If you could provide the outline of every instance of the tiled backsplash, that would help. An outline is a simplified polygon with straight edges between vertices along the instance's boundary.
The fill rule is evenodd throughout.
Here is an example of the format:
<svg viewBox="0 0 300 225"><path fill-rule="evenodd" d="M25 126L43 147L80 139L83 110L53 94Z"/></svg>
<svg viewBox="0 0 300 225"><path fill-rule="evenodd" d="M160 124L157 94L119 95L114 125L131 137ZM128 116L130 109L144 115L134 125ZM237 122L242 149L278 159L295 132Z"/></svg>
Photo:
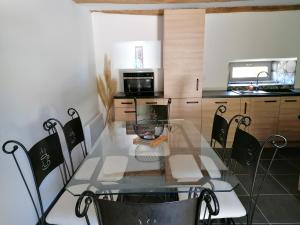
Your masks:
<svg viewBox="0 0 300 225"><path fill-rule="evenodd" d="M294 85L295 81L296 69L297 61L295 60L285 60L283 61L272 61L272 69L271 73L274 81L276 81L276 83L284 85Z"/></svg>

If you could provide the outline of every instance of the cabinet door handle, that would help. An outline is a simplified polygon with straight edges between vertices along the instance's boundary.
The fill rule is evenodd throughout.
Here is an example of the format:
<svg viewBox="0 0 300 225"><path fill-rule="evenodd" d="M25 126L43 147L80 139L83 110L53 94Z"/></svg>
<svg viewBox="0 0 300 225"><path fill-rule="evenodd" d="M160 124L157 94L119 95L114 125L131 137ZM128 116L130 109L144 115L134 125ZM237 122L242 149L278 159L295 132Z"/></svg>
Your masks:
<svg viewBox="0 0 300 225"><path fill-rule="evenodd" d="M263 102L268 103L273 103L278 101L275 100L266 100Z"/></svg>
<svg viewBox="0 0 300 225"><path fill-rule="evenodd" d="M144 104L157 104L157 102L147 102Z"/></svg>
<svg viewBox="0 0 300 225"><path fill-rule="evenodd" d="M134 104L131 102L121 102L121 104L128 105Z"/></svg>
<svg viewBox="0 0 300 225"><path fill-rule="evenodd" d="M245 102L244 107L244 114L248 113L247 112L247 102Z"/></svg>
<svg viewBox="0 0 300 225"><path fill-rule="evenodd" d="M197 77L196 82L196 91L200 90L199 89L199 79Z"/></svg>
<svg viewBox="0 0 300 225"><path fill-rule="evenodd" d="M190 104L198 104L200 102L196 101L188 101L185 103Z"/></svg>
<svg viewBox="0 0 300 225"><path fill-rule="evenodd" d="M135 113L135 111L124 111L124 113Z"/></svg>
<svg viewBox="0 0 300 225"><path fill-rule="evenodd" d="M285 100L285 102L297 102L297 100Z"/></svg>
<svg viewBox="0 0 300 225"><path fill-rule="evenodd" d="M227 104L229 102L225 101L216 101L215 104Z"/></svg>

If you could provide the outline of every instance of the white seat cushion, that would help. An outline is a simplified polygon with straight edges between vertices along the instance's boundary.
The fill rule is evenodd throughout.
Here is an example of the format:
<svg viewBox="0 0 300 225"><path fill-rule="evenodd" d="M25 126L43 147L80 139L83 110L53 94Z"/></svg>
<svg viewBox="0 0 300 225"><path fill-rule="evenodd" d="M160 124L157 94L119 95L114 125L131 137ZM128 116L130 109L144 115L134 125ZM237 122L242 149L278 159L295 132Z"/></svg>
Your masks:
<svg viewBox="0 0 300 225"><path fill-rule="evenodd" d="M82 218L78 218L75 213L75 209L76 203L78 198L69 193L70 192L65 191L62 195L48 214L46 218L46 222L50 224L63 225L86 225L86 221L84 217ZM91 225L98 225L98 223L95 210L93 204L91 204L88 215Z"/></svg>
<svg viewBox="0 0 300 225"><path fill-rule="evenodd" d="M220 210L218 215L211 217L216 219L219 218L237 218L241 217L246 216L246 211L244 207L238 197L234 191L229 191L231 192L217 192L215 193L217 198L219 202Z"/></svg>

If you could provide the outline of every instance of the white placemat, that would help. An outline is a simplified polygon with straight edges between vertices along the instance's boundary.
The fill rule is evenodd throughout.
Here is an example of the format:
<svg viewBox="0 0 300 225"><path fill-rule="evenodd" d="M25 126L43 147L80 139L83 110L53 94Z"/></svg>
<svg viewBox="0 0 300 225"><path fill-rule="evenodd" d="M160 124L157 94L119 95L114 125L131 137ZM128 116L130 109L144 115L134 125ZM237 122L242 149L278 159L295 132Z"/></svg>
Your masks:
<svg viewBox="0 0 300 225"><path fill-rule="evenodd" d="M100 159L100 157L94 157L96 158L92 158L88 159L83 163L74 176L75 179L80 180L90 180L95 169Z"/></svg>
<svg viewBox="0 0 300 225"><path fill-rule="evenodd" d="M172 155L169 159L170 167L173 178L177 179L178 182L195 182L202 178L204 176L203 175L196 162L193 155L187 154L180 154L176 155Z"/></svg>
<svg viewBox="0 0 300 225"><path fill-rule="evenodd" d="M200 158L202 163L204 167L203 169L206 169L208 173L211 178L220 178L221 176L220 170L219 169L211 158L207 156L200 155Z"/></svg>

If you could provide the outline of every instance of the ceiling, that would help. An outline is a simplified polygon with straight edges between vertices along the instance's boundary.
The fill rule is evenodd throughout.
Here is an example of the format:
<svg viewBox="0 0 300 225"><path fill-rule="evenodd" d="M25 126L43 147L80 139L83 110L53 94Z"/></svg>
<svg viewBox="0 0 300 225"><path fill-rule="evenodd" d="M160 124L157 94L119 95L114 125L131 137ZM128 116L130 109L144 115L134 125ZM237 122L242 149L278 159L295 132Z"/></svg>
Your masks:
<svg viewBox="0 0 300 225"><path fill-rule="evenodd" d="M295 5L300 4L300 0L74 0L75 2L82 3L81 5L88 8L90 10L140 10L161 9L184 8L204 8L227 7L252 6L264 6L287 5ZM193 2L191 3L154 3L152 2ZM150 2L153 4L141 4L141 2ZM129 3L134 3L139 2L139 4L126 4ZM94 2L102 2L100 3L92 3ZM198 1L200 3L194 3Z"/></svg>

